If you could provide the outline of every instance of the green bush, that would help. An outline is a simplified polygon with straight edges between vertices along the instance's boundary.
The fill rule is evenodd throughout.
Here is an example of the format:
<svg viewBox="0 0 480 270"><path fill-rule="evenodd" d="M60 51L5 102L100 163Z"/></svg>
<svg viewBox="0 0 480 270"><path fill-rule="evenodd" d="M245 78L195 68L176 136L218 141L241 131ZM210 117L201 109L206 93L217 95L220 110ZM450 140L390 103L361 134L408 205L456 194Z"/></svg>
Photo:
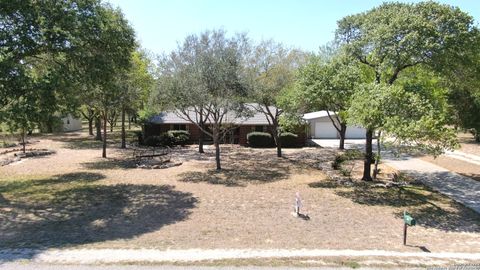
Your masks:
<svg viewBox="0 0 480 270"><path fill-rule="evenodd" d="M332 163L332 168L335 170L339 170L341 166L342 163L346 161L346 159L344 155L342 154L337 154L335 157L333 162Z"/></svg>
<svg viewBox="0 0 480 270"><path fill-rule="evenodd" d="M355 149L349 149L345 151L344 154L346 160L354 160L363 159L364 157L364 153L363 155L362 151Z"/></svg>
<svg viewBox="0 0 480 270"><path fill-rule="evenodd" d="M171 146L175 145L175 138L167 132L166 132L164 133L163 133L158 136L150 136L144 139L144 144L148 146L156 147L165 146Z"/></svg>
<svg viewBox="0 0 480 270"><path fill-rule="evenodd" d="M293 148L298 147L298 135L297 135L293 133L285 132L286 133L281 133L280 137L281 145L282 147L287 148Z"/></svg>
<svg viewBox="0 0 480 270"><path fill-rule="evenodd" d="M272 137L271 134L264 132L252 132L247 134L247 139L249 146L259 148L270 147L274 146L274 142Z"/></svg>
<svg viewBox="0 0 480 270"><path fill-rule="evenodd" d="M134 131L135 136L136 134L137 140L139 145L143 145L144 143L144 136L142 131Z"/></svg>
<svg viewBox="0 0 480 270"><path fill-rule="evenodd" d="M146 138L145 138L143 142L144 142L144 145L149 146L156 147L161 145L161 141L160 136L150 136Z"/></svg>
<svg viewBox="0 0 480 270"><path fill-rule="evenodd" d="M190 139L190 134L188 131L182 130L171 130L166 133L170 134L168 135L174 138L174 140L173 144L177 145L181 145L183 146L189 143Z"/></svg>

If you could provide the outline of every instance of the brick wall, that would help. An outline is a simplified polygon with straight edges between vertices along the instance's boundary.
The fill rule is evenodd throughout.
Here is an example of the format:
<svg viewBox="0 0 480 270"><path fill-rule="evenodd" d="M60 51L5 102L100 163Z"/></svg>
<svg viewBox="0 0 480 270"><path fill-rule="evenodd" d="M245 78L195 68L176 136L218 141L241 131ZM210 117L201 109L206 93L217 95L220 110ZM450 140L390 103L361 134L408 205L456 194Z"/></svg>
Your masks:
<svg viewBox="0 0 480 270"><path fill-rule="evenodd" d="M170 124L154 124L150 125L145 125L144 127L145 137L152 136L157 136L161 134L170 130L171 126ZM248 144L247 138L247 134L255 130L255 125L243 125L239 127L239 133L238 140L239 144L243 146L247 146ZM202 132L195 124L188 124L188 130L190 133L190 137L191 143L198 143L200 136ZM305 132L297 132L298 138L298 144L304 147L306 140L306 136ZM204 136L207 141L209 139L207 135Z"/></svg>

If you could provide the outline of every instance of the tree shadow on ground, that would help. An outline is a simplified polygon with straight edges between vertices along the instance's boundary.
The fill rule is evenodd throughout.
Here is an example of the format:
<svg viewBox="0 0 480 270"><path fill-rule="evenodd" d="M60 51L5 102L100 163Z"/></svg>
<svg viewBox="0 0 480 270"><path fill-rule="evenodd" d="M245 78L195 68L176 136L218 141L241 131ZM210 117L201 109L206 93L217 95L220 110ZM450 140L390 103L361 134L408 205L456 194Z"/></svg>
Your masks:
<svg viewBox="0 0 480 270"><path fill-rule="evenodd" d="M130 169L135 168L137 167L135 161L132 159L127 159L110 158L106 159L103 159L99 161L89 162L82 163L81 165L87 169L94 170L103 170L124 169Z"/></svg>
<svg viewBox="0 0 480 270"><path fill-rule="evenodd" d="M289 174L289 168L259 168L249 169L242 167L238 167L236 168L225 168L219 171L213 170L209 170L206 172L188 172L180 174L180 181L186 182L199 183L203 182L206 183L218 185L223 185L229 187L243 187L249 184L257 184L268 183L283 180L287 178Z"/></svg>
<svg viewBox="0 0 480 270"><path fill-rule="evenodd" d="M231 146L229 151L222 154L222 160L223 168L219 171L213 170L209 170L205 172L187 172L180 175L180 181L186 182L199 183L203 182L211 184L222 185L229 187L243 187L249 184L261 184L284 180L288 178L290 174L290 169L291 163L282 159L277 158L273 148L268 150L270 150L267 154L262 150Z"/></svg>
<svg viewBox="0 0 480 270"><path fill-rule="evenodd" d="M103 142L102 141L94 140L93 138L85 137L60 137L62 138L57 138L54 140L59 141L64 143L64 148L71 149L81 150L84 149L101 149L103 144ZM110 145L113 142L109 142Z"/></svg>
<svg viewBox="0 0 480 270"><path fill-rule="evenodd" d="M7 181L0 183L0 192L3 198L0 202L0 249L22 249L26 248L36 251L53 247L58 248L118 239L128 239L149 232L157 230L163 226L185 220L195 206L197 201L190 193L176 191L173 186L165 185L133 185L129 184L109 185L101 185L94 182L103 178L103 174L87 173L58 175L49 179ZM14 259L27 259L35 255L31 252ZM0 256L0 262L12 259Z"/></svg>
<svg viewBox="0 0 480 270"><path fill-rule="evenodd" d="M392 187L387 188L381 187L373 187L371 183L358 182L351 187L347 187L337 184L335 181L328 180L308 184L313 188L327 188L334 189L335 194L345 198L351 199L354 202L362 205L379 206L385 206L399 208L395 212L395 216L403 219L403 211L405 210L410 213L417 220L417 224L423 226L451 232L480 232L480 215L468 208L456 202L451 199L424 186Z"/></svg>
<svg viewBox="0 0 480 270"><path fill-rule="evenodd" d="M472 179L478 181L480 181L480 174L470 173L457 173L459 174Z"/></svg>

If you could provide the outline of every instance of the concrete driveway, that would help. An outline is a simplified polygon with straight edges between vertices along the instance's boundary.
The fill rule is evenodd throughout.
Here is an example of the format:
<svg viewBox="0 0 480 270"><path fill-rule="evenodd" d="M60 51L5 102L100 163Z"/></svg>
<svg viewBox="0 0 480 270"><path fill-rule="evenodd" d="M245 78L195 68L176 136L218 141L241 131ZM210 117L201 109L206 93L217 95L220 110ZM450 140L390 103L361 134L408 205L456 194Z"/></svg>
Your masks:
<svg viewBox="0 0 480 270"><path fill-rule="evenodd" d="M330 148L338 148L339 146L339 139L311 139L311 142L316 145L323 147ZM365 147L365 139L346 139L345 142L345 148L348 149L364 149ZM375 138L373 141L373 146L375 150L377 142Z"/></svg>
<svg viewBox="0 0 480 270"><path fill-rule="evenodd" d="M392 167L416 178L437 191L446 195L458 202L470 208L480 214L480 201L479 197L480 191L480 182L456 173L436 165L405 154L399 156L395 156L389 151L382 151L383 162ZM447 152L446 155L455 158L475 164L480 166L480 157L458 151L453 152ZM358 149L363 150L365 147L365 139L349 139L345 141L345 149ZM311 139L313 143L323 147L337 148L339 144L339 139ZM374 152L376 148L376 139L373 143Z"/></svg>

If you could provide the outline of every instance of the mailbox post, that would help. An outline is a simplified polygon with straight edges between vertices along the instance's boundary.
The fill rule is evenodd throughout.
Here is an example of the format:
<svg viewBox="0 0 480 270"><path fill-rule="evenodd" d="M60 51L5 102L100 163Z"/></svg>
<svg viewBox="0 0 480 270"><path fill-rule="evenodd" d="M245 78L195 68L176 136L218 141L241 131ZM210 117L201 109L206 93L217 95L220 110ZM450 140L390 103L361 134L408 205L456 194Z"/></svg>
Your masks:
<svg viewBox="0 0 480 270"><path fill-rule="evenodd" d="M407 235L407 230L408 226L414 226L416 225L416 221L408 212L404 211L403 217L404 221L404 231L403 244L406 245Z"/></svg>

